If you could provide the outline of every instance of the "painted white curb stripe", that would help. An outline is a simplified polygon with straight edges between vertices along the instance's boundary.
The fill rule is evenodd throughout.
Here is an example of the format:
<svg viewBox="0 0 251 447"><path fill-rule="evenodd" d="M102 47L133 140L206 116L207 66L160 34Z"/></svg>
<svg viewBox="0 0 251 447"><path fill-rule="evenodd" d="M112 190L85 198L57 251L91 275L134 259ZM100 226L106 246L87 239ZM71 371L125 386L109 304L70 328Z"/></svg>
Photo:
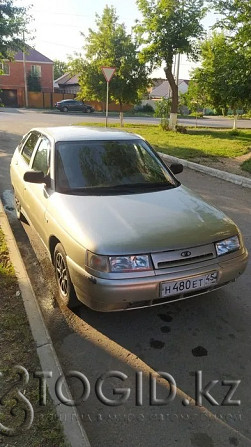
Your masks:
<svg viewBox="0 0 251 447"><path fill-rule="evenodd" d="M158 154L161 158L166 159L171 162L180 163L185 167L210 175L241 186L251 188L251 179L238 175L233 174L213 168L212 168L192 162L182 159L175 157L159 152L158 153Z"/></svg>

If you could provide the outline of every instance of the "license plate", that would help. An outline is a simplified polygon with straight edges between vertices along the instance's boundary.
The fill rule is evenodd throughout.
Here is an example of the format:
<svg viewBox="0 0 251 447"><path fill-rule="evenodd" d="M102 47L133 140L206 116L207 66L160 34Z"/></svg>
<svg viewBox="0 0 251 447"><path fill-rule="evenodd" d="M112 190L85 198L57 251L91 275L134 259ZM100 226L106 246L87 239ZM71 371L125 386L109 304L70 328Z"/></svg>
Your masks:
<svg viewBox="0 0 251 447"><path fill-rule="evenodd" d="M166 297L181 294L187 293L196 290L206 288L217 283L218 275L218 271L214 271L203 275L190 277L181 279L176 281L169 281L161 283L161 288L160 293L161 297Z"/></svg>

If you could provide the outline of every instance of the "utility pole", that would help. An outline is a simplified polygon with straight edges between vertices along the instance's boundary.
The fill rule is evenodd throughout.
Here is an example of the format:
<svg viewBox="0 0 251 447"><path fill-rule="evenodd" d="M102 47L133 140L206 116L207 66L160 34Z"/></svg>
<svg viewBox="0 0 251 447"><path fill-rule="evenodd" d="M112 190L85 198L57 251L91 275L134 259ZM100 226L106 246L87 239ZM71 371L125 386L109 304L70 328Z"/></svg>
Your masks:
<svg viewBox="0 0 251 447"><path fill-rule="evenodd" d="M176 81L178 87L179 78L180 62L180 56L181 56L179 52L177 55L176 71Z"/></svg>
<svg viewBox="0 0 251 447"><path fill-rule="evenodd" d="M23 67L24 79L24 83L25 99L25 107L28 107L28 92L27 83L26 66L26 59L24 51L23 52ZM25 35L23 31L23 41L25 44Z"/></svg>

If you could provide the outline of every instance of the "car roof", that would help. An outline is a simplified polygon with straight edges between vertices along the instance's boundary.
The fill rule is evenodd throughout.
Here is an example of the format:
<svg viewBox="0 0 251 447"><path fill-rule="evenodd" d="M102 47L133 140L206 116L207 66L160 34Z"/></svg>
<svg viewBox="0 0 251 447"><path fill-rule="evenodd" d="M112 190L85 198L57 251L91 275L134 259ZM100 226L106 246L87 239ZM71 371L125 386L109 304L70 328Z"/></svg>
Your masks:
<svg viewBox="0 0 251 447"><path fill-rule="evenodd" d="M67 141L90 140L129 140L142 139L139 135L115 129L110 129L99 127L69 126L65 126L61 127L45 127L33 128L32 131L40 132L49 136L53 138L55 142L62 141Z"/></svg>

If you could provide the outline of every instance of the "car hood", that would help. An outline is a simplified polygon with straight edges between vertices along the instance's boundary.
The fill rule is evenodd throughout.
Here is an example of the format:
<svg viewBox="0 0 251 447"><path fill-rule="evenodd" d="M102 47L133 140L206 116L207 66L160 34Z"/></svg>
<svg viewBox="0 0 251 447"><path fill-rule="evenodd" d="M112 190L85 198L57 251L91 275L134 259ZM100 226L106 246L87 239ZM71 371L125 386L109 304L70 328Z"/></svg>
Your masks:
<svg viewBox="0 0 251 447"><path fill-rule="evenodd" d="M138 194L106 196L88 196L66 195L55 193L51 196L48 211L72 238L89 250L95 253L108 255L145 253L187 248L218 241L238 233L236 225L222 212L204 201L200 196L182 185L174 189Z"/></svg>

